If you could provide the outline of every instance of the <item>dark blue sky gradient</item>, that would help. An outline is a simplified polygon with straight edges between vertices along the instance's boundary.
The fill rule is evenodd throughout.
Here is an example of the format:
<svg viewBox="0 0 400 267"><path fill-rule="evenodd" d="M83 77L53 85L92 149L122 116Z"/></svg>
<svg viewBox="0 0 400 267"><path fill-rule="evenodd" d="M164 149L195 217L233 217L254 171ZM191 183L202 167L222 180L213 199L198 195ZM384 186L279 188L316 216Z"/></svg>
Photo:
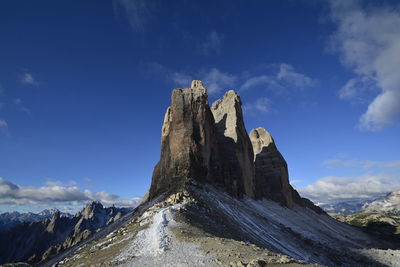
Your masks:
<svg viewBox="0 0 400 267"><path fill-rule="evenodd" d="M167 77L174 72L196 75L214 68L237 77L233 89L238 91L246 77L274 73L274 67L282 63L290 64L296 72L306 75L315 81L314 85L304 89L288 88L280 92L262 85L240 92L243 104L252 103L262 96L271 100L269 112L245 112L247 130L261 125L270 131L288 163L292 180L302 180L303 186L328 175L343 176L358 175L350 170L332 170L321 165L323 161L339 157L364 160L387 161L398 159L398 124L376 132L360 131L357 127L358 120L368 107L368 102L352 103L338 99L338 91L353 74L341 64L338 54L329 51L328 44L335 27L329 20L327 3L323 1L150 1L142 17L143 25L132 28L122 7L111 1L84 1L50 0L31 1L9 0L0 2L0 83L4 91L0 98L0 102L4 104L0 111L0 120L7 121L9 134L0 134L0 177L22 186L41 186L48 179L66 182L74 180L80 188L108 192L125 198L143 195L150 185L152 170L159 158L161 127L164 113L169 104L172 89L180 86ZM209 33L215 31L221 38L221 47L205 52L202 47ZM35 76L38 85L23 85L20 80L26 72ZM210 95L210 102L222 97L223 91ZM20 99L22 104L17 106L14 99Z"/></svg>

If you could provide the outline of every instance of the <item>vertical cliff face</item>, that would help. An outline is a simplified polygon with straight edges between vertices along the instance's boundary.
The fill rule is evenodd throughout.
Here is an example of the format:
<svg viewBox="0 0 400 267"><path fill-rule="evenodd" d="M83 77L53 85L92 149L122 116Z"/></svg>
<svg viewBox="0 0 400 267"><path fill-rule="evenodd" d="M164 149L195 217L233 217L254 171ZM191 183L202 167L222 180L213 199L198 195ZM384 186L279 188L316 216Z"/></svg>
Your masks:
<svg viewBox="0 0 400 267"><path fill-rule="evenodd" d="M173 90L171 102L171 106L167 109L162 127L161 150L161 157L153 172L152 182L149 192L149 200L163 193L175 193L183 189L188 180L194 180L215 185L222 188L235 197L241 198L245 195L255 199L268 198L290 208L294 203L320 211L309 200L301 198L289 183L287 163L277 148L271 135L263 128L252 129L249 138L244 123L240 97L232 90L228 91L223 98L214 102L211 109L208 104L208 98L206 90L200 81L193 81L190 88Z"/></svg>
<svg viewBox="0 0 400 267"><path fill-rule="evenodd" d="M289 207L293 206L292 188L289 183L289 180L287 164L285 160L277 148L273 139L269 133L263 128L255 128L250 133L250 139L252 143L255 157L254 163L255 173L255 184L257 189L255 197L259 199L262 198L268 198Z"/></svg>
<svg viewBox="0 0 400 267"><path fill-rule="evenodd" d="M207 94L205 89L200 81L193 81L191 87L186 89L175 89L172 94L172 102L165 115L162 131L161 150L161 157L153 172L152 183L149 194L150 199L161 193L176 189L183 185L190 178L204 182L217 183L222 183L222 178L220 174L218 147L217 141L215 137L214 119L209 107Z"/></svg>
<svg viewBox="0 0 400 267"><path fill-rule="evenodd" d="M223 165L223 174L225 186L228 192L238 197L242 197L245 194L251 197L255 197L254 178L253 155L253 149L244 124L240 97L232 90L226 92L223 98L214 102L211 109L215 120L216 126L217 138L219 145L220 156L223 160L221 164Z"/></svg>

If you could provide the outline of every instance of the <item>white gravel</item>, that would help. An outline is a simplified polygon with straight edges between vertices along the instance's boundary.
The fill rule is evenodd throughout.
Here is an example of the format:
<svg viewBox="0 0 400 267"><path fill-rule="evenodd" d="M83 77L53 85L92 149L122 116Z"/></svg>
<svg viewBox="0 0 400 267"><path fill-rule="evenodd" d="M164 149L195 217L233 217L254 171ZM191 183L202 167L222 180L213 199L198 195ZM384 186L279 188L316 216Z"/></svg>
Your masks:
<svg viewBox="0 0 400 267"><path fill-rule="evenodd" d="M206 254L200 249L200 245L183 242L176 239L170 228L178 226L178 223L173 219L173 212L180 208L181 204L172 206L166 207L154 211L153 215L146 214L143 219L147 220L151 219L149 227L139 232L133 241L116 257L114 261L119 262L125 262L119 266L217 266L213 261L214 255Z"/></svg>

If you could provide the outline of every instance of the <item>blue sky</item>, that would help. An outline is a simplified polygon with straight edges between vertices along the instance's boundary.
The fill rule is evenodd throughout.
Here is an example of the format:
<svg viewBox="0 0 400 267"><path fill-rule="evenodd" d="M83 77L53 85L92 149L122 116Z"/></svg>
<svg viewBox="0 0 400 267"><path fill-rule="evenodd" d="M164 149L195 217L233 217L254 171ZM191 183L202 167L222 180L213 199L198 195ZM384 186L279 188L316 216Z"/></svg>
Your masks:
<svg viewBox="0 0 400 267"><path fill-rule="evenodd" d="M291 182L305 195L318 202L373 196L400 189L399 125L400 109L400 34L400 10L397 1L159 1L129 0L99 1L36 1L4 0L0 5L0 210L39 210L45 207L57 207L65 210L74 209L90 199L99 199L108 204L129 205L135 202L134 197L143 195L149 187L153 168L159 158L161 124L173 88L189 86L192 79L201 79L208 89L210 102L220 98L227 89L239 91L243 103L247 130L262 126L272 134L280 150L288 162Z"/></svg>

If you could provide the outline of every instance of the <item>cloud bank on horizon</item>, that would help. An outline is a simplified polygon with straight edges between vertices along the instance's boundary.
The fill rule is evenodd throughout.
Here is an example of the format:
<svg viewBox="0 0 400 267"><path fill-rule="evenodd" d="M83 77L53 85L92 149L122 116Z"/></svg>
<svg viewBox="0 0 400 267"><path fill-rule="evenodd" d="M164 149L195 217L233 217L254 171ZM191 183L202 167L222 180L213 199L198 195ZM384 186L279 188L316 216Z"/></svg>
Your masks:
<svg viewBox="0 0 400 267"><path fill-rule="evenodd" d="M136 207L141 200L140 196L128 199L123 199L116 195L110 194L106 192L93 192L89 190L82 190L72 183L65 185L56 181L49 181L43 187L25 186L20 186L15 184L0 177L0 206L19 207L36 206L43 207L62 206L69 207L69 210L64 210L66 211L79 209L88 202L98 200L105 206Z"/></svg>
<svg viewBox="0 0 400 267"><path fill-rule="evenodd" d="M323 162L322 165L330 169L351 168L360 174L352 177L345 177L329 176L317 179L315 183L302 187L297 188L302 195L316 202L321 203L343 202L350 200L361 199L368 200L388 194L388 193L400 190L400 161L386 161L354 160L332 159Z"/></svg>

